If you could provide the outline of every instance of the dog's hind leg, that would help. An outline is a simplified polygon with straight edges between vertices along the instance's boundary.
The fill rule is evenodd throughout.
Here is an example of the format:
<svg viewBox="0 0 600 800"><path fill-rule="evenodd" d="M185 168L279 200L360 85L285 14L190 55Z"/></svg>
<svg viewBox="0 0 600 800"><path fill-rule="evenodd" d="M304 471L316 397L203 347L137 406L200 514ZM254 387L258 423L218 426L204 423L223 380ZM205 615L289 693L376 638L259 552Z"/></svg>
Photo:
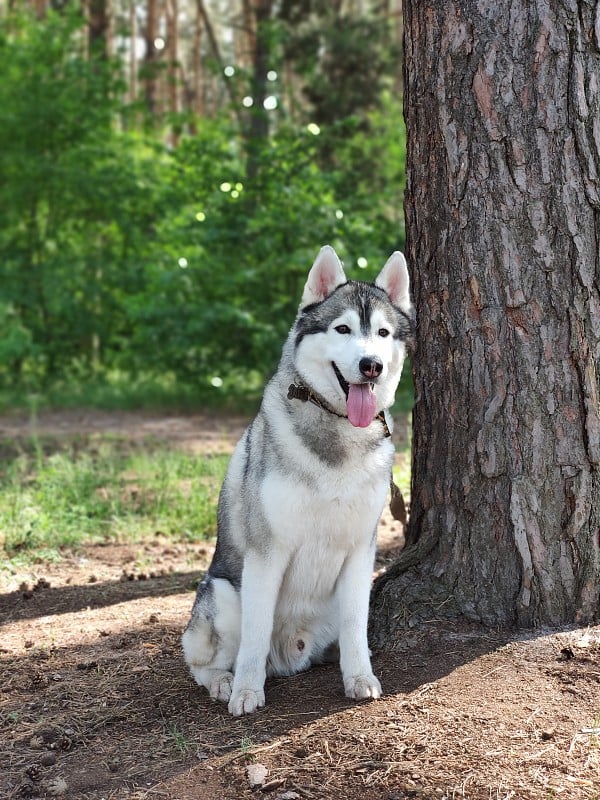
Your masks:
<svg viewBox="0 0 600 800"><path fill-rule="evenodd" d="M230 582L224 579L214 579L209 577L201 588L192 612L191 620L182 637L182 643L185 659L192 675L198 684L205 687L212 698L224 702L229 702L233 678L233 669L239 648L241 615L239 595Z"/></svg>

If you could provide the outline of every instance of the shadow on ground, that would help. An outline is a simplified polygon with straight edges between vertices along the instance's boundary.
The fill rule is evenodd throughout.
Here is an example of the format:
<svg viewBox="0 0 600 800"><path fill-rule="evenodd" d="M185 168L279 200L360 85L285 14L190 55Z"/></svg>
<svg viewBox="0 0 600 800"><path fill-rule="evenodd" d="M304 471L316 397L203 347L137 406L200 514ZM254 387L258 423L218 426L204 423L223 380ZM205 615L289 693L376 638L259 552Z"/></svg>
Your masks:
<svg viewBox="0 0 600 800"><path fill-rule="evenodd" d="M27 643L27 653L2 652L0 660L1 738L4 744L0 758L0 795L5 796L52 796L52 780L64 779L69 788L68 798L130 797L161 782L190 778L190 770L199 770L208 794L194 794L195 798L210 797L216 786L238 798L249 788L242 783L232 788L228 768L239 767L256 758L255 753L290 738L303 743L307 726L329 717L341 731L358 714L368 720L380 704L357 704L345 699L338 667L321 667L294 677L270 680L266 686L267 707L249 718L231 719L224 706L215 703L190 679L180 654L179 635L192 602L193 594L180 591L194 577L190 574L131 585L118 583L87 587L69 587L41 590L30 600L19 599L8 614L14 642L15 626L36 614L44 616L38 623L50 629L51 637ZM504 644L505 636L481 636L481 631L452 631L447 628L443 636L432 628L409 634L399 651L375 654L374 667L385 688L387 700L414 695L469 660ZM86 629L87 642L62 647L61 640L72 638L78 610L84 608L88 619L96 613L96 634ZM142 607L134 624L115 626L101 617L110 605L125 610L129 606ZM166 626L147 612L168 602ZM1 597L3 611L15 600L14 594ZM180 785L171 796L182 799L186 791ZM294 749L296 760L302 761L302 746ZM461 647L448 646L460 639Z"/></svg>
<svg viewBox="0 0 600 800"><path fill-rule="evenodd" d="M164 576L156 577L148 577L143 573L125 572L122 579L90 583L86 586L76 585L50 586L43 580L32 585L26 584L21 589L0 595L0 627L10 622L75 612L85 609L97 609L146 597L150 598L165 597L194 589L204 573L201 569L188 572L172 572Z"/></svg>

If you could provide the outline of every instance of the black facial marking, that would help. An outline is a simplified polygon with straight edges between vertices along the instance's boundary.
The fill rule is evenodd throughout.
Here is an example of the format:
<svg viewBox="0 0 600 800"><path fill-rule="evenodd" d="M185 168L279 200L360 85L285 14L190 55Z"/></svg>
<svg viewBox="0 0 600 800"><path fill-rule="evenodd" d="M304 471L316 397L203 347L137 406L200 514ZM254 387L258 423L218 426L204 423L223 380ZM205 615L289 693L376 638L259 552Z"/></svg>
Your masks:
<svg viewBox="0 0 600 800"><path fill-rule="evenodd" d="M371 333L370 324L374 311L380 307L393 325L393 335L395 339L403 340L411 336L414 326L413 317L392 304L388 295L382 288L370 283L358 281L349 281L334 290L329 296L322 301L308 305L301 312L296 323L295 347L299 346L305 336L326 332L334 321L340 317L348 309L354 309L358 315L361 333L365 336Z"/></svg>
<svg viewBox="0 0 600 800"><path fill-rule="evenodd" d="M346 397L348 397L349 389L349 384L344 378L342 374L336 364L332 361L332 366L335 373L337 379Z"/></svg>
<svg viewBox="0 0 600 800"><path fill-rule="evenodd" d="M298 320L297 329L297 333L295 341L296 348L298 347L305 336L326 332L328 327L330 326L317 318L312 318L312 315L304 315Z"/></svg>
<svg viewBox="0 0 600 800"><path fill-rule="evenodd" d="M359 316L361 333L365 336L368 336L370 332L370 323L372 312L372 305L369 297L361 294L358 298L358 312Z"/></svg>

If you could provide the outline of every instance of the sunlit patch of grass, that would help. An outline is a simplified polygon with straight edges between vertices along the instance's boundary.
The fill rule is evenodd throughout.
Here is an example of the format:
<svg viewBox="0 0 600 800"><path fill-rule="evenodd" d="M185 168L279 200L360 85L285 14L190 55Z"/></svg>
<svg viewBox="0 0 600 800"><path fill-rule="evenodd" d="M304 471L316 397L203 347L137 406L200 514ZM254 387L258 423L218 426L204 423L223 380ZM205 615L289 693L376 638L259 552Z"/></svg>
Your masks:
<svg viewBox="0 0 600 800"><path fill-rule="evenodd" d="M42 556L46 559L66 548L74 548L84 543L108 540L137 541L153 535L158 531L175 539L200 540L213 536L216 531L216 503L228 460L227 456L197 456L151 442L133 445L117 438L103 437L83 442L72 442L66 445L38 439L5 444L0 475L0 545L7 557L26 561Z"/></svg>
<svg viewBox="0 0 600 800"><path fill-rule="evenodd" d="M410 415L398 418L396 421L397 426L402 424L406 426L405 431L400 432L406 434L406 438L402 435L395 436L399 442L396 445L396 450L393 469L393 477L394 481L401 491L406 503L410 499L411 481L411 420Z"/></svg>
<svg viewBox="0 0 600 800"><path fill-rule="evenodd" d="M405 502L409 501L411 484L410 475L410 449L407 448L398 454L393 469L393 475L394 481L402 493Z"/></svg>
<svg viewBox="0 0 600 800"><path fill-rule="evenodd" d="M395 394L395 402L391 412L394 417L401 413L406 414L410 414L414 403L414 389L411 372L410 363L406 361L403 368L401 379Z"/></svg>

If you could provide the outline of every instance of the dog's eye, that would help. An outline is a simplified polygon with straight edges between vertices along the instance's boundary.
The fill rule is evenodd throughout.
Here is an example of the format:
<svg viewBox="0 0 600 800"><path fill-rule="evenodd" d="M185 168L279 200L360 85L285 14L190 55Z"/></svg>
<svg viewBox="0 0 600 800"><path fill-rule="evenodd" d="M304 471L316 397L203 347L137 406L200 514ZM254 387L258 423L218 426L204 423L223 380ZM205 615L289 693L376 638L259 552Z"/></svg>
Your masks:
<svg viewBox="0 0 600 800"><path fill-rule="evenodd" d="M390 332L388 329L382 328L378 330L378 334L379 336L384 338L388 336L389 336Z"/></svg>
<svg viewBox="0 0 600 800"><path fill-rule="evenodd" d="M350 333L350 329L348 325L342 324L335 327L335 331L341 334L348 334Z"/></svg>

